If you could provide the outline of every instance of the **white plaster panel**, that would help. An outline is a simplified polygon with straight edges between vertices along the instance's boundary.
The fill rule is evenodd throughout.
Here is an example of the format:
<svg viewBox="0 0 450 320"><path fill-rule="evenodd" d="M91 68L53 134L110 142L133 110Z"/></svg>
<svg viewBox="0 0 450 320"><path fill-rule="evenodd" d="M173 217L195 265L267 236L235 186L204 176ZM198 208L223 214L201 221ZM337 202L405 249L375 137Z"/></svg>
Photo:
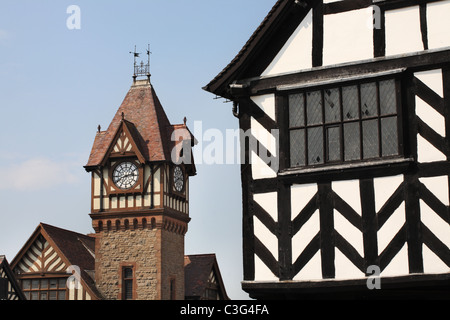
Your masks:
<svg viewBox="0 0 450 320"><path fill-rule="evenodd" d="M332 183L332 190L336 193L361 216L361 201L359 184L359 180L350 180L348 181L337 181Z"/></svg>
<svg viewBox="0 0 450 320"><path fill-rule="evenodd" d="M327 15L324 16L324 33L323 56L323 65L330 65L360 60L364 60L373 58L373 12L372 8L366 8L342 13Z"/></svg>
<svg viewBox="0 0 450 320"><path fill-rule="evenodd" d="M381 277L389 277L407 275L409 274L408 251L408 247L406 243L399 252L392 260L388 265L381 273ZM383 284L381 283L382 288L383 288Z"/></svg>
<svg viewBox="0 0 450 320"><path fill-rule="evenodd" d="M293 185L291 188L291 220L294 220L301 211L304 208L317 192L318 190L317 184L306 184L302 185Z"/></svg>
<svg viewBox="0 0 450 320"><path fill-rule="evenodd" d="M441 177L437 177L421 178L419 179L425 186L428 190L432 192L444 205L448 206L449 204L449 185L448 176L439 176Z"/></svg>
<svg viewBox="0 0 450 320"><path fill-rule="evenodd" d="M382 228L378 232L378 253L380 254L392 240L398 232L403 226L406 221L405 210L405 204L403 202L385 223ZM394 193L404 180L403 174L398 176L378 178L374 179L375 208L378 213L384 205Z"/></svg>
<svg viewBox="0 0 450 320"><path fill-rule="evenodd" d="M105 210L109 209L109 198L103 198L103 209L107 209Z"/></svg>
<svg viewBox="0 0 450 320"><path fill-rule="evenodd" d="M100 208L100 199L96 198L98 199L94 199L93 202L93 209L95 210L99 210Z"/></svg>
<svg viewBox="0 0 450 320"><path fill-rule="evenodd" d="M274 178L277 176L276 172L269 167L255 152L251 152L251 154L252 176L254 180L269 178Z"/></svg>
<svg viewBox="0 0 450 320"><path fill-rule="evenodd" d="M279 280L271 271L262 261L256 254L255 256L255 280L258 281L277 281Z"/></svg>
<svg viewBox="0 0 450 320"><path fill-rule="evenodd" d="M363 236L362 232L355 227L336 210L334 210L334 226L335 230L355 248L361 256L364 256L363 241Z"/></svg>
<svg viewBox="0 0 450 320"><path fill-rule="evenodd" d="M272 132L267 131L259 122L252 117L251 120L251 133L254 138L261 144L274 156L276 156L278 152L277 151L277 137L272 134Z"/></svg>
<svg viewBox="0 0 450 320"><path fill-rule="evenodd" d="M117 201L117 197L112 197L111 200L111 208L113 209L117 209L118 207Z"/></svg>
<svg viewBox="0 0 450 320"><path fill-rule="evenodd" d="M258 203L276 222L278 219L278 206L277 208L278 201L277 196L277 192L270 192L272 193L255 194L254 197L254 201Z"/></svg>
<svg viewBox="0 0 450 320"><path fill-rule="evenodd" d="M252 151L250 157L252 168L252 175L253 179L276 178L278 169L279 169L278 164L276 157L278 148L277 143L278 138L274 136L263 127L253 118L251 118L251 136L250 143L258 143L264 146L273 155L269 157L264 153L259 155Z"/></svg>
<svg viewBox="0 0 450 320"><path fill-rule="evenodd" d="M403 174L397 176L378 178L374 179L375 199L375 206L377 213L386 202L393 194L404 180Z"/></svg>
<svg viewBox="0 0 450 320"><path fill-rule="evenodd" d="M128 196L127 200L128 204L127 206L130 207L134 207L134 197L132 196Z"/></svg>
<svg viewBox="0 0 450 320"><path fill-rule="evenodd" d="M417 135L418 151L418 161L421 163L425 163L439 161L445 161L446 157L442 152L437 149L430 143L419 134Z"/></svg>
<svg viewBox="0 0 450 320"><path fill-rule="evenodd" d="M254 232L255 236L259 239L264 246L269 250L276 260L278 260L278 240L276 236L268 230L260 220L256 217L254 217Z"/></svg>
<svg viewBox="0 0 450 320"><path fill-rule="evenodd" d="M424 273L431 274L447 273L450 272L450 268L434 253L425 245L423 245L422 248L424 271Z"/></svg>
<svg viewBox="0 0 450 320"><path fill-rule="evenodd" d="M422 200L420 200L421 220L428 229L441 241L448 247L450 248L450 225L446 221L442 220L440 216L436 213Z"/></svg>
<svg viewBox="0 0 450 320"><path fill-rule="evenodd" d="M154 172L154 182L153 180L154 186L154 192L160 192L161 190L161 185L160 187L161 179L161 170L159 169Z"/></svg>
<svg viewBox="0 0 450 320"><path fill-rule="evenodd" d="M436 93L442 97L444 97L443 92L443 81L442 70L440 69L436 69L432 70L429 70L421 72L417 72L413 75L418 78L420 80L431 89L436 92Z"/></svg>
<svg viewBox="0 0 450 320"><path fill-rule="evenodd" d="M386 47L386 56L402 54L421 51L424 49L423 46L420 24L419 6L414 6L405 8L387 11L385 14Z"/></svg>
<svg viewBox="0 0 450 320"><path fill-rule="evenodd" d="M295 281L303 281L322 280L321 265L321 252L319 249L318 251L308 263L300 271L293 279Z"/></svg>
<svg viewBox="0 0 450 320"><path fill-rule="evenodd" d="M126 206L126 200L125 202L126 198L124 197L120 197L119 200L119 204L120 208L125 208Z"/></svg>
<svg viewBox="0 0 450 320"><path fill-rule="evenodd" d="M320 220L319 211L317 210L311 217L293 237L292 240L292 257L294 261L297 259L309 244L313 238L317 235L320 230Z"/></svg>
<svg viewBox="0 0 450 320"><path fill-rule="evenodd" d="M443 137L445 137L445 119L442 115L420 98L416 95L416 112L417 116L435 131Z"/></svg>
<svg viewBox="0 0 450 320"><path fill-rule="evenodd" d="M93 173L94 181L94 196L99 196L100 194L100 184L101 180L99 176L95 173Z"/></svg>
<svg viewBox="0 0 450 320"><path fill-rule="evenodd" d="M293 72L313 67L312 66L312 9L303 20L271 63L262 74L262 76L270 76L285 73Z"/></svg>
<svg viewBox="0 0 450 320"><path fill-rule="evenodd" d="M378 254L381 254L388 245L396 235L401 228L402 228L406 221L405 212L405 206L404 201L385 223L382 228L378 232Z"/></svg>
<svg viewBox="0 0 450 320"><path fill-rule="evenodd" d="M273 94L269 94L267 95L254 96L250 99L263 110L265 114L266 114L272 119L275 121L276 116L275 115L275 95Z"/></svg>
<svg viewBox="0 0 450 320"><path fill-rule="evenodd" d="M450 46L450 39L449 35L450 27L450 1L440 1L436 2L427 4L427 18L428 40L429 49L433 49L445 47Z"/></svg>
<svg viewBox="0 0 450 320"><path fill-rule="evenodd" d="M335 280L357 279L365 278L365 274L358 269L339 249L335 249Z"/></svg>

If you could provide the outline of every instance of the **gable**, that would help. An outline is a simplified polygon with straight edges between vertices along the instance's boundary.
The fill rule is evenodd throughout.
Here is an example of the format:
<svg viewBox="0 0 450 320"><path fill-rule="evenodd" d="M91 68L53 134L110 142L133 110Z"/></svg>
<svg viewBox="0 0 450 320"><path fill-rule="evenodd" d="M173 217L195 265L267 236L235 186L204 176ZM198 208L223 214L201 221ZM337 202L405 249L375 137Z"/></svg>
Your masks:
<svg viewBox="0 0 450 320"><path fill-rule="evenodd" d="M97 299L101 296L95 286L95 284L89 273L95 269L95 258L94 253L95 239L89 236L62 229L41 223L36 229L29 239L22 248L11 263L11 267L18 280L31 279L35 280L53 278L65 281L66 279L71 280L70 285L67 281L67 288L66 299L72 300L91 299ZM61 287L66 291L66 284ZM31 288L27 288L29 294ZM75 280L79 282L72 282Z"/></svg>
<svg viewBox="0 0 450 320"><path fill-rule="evenodd" d="M21 258L16 265L15 272L22 273L34 273L57 272L64 272L67 267L68 267L64 261L46 239L41 235L39 235L30 246L27 251L23 254Z"/></svg>
<svg viewBox="0 0 450 320"><path fill-rule="evenodd" d="M311 58L312 50L312 30L311 26L312 22L312 10L310 10L306 16L275 57L270 64L260 76L267 76L289 72L293 70L300 70L310 68L312 67L312 62Z"/></svg>
<svg viewBox="0 0 450 320"><path fill-rule="evenodd" d="M113 157L136 156L141 163L145 163L145 159L139 146L140 144L138 140L138 133L134 124L126 120L122 119L120 126L118 128L114 138L111 143L103 159L102 163L104 164L107 159Z"/></svg>

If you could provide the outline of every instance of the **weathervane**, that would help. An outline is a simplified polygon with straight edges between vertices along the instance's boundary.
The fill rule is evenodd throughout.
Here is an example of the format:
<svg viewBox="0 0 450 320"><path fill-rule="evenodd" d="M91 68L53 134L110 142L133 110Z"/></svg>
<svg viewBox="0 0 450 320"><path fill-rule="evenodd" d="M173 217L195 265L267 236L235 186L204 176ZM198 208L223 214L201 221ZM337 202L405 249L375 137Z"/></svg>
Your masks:
<svg viewBox="0 0 450 320"><path fill-rule="evenodd" d="M139 58L141 53L136 52L136 45L134 52L130 52L130 54L133 54L134 58L134 72L133 76L134 82L136 81L137 77L141 77L146 76L149 82L150 80L150 75L151 77L150 70L150 56L151 54L150 49L150 45L148 45L147 53L148 59L147 64L145 64L143 60L139 63L137 62L137 58Z"/></svg>

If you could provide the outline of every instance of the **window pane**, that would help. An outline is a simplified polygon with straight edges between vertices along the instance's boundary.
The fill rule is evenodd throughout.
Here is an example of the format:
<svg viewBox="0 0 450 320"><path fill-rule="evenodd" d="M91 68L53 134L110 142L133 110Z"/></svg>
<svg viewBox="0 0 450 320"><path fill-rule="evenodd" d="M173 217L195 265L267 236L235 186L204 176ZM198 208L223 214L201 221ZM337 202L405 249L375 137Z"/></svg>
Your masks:
<svg viewBox="0 0 450 320"><path fill-rule="evenodd" d="M377 107L377 92L376 83L368 83L366 84L362 84L361 87L361 113L363 118L378 116Z"/></svg>
<svg viewBox="0 0 450 320"><path fill-rule="evenodd" d="M124 282L125 292L124 296L125 300L131 300L133 298L132 293L132 280L127 280L125 281Z"/></svg>
<svg viewBox="0 0 450 320"><path fill-rule="evenodd" d="M39 295L37 291L33 291L35 292L31 292L31 300L39 300Z"/></svg>
<svg viewBox="0 0 450 320"><path fill-rule="evenodd" d="M314 92L309 92L305 95L307 95L307 121L308 125L322 124L322 98L321 91L316 91Z"/></svg>
<svg viewBox="0 0 450 320"><path fill-rule="evenodd" d="M35 279L36 280L32 280L32 289L39 289L39 280Z"/></svg>
<svg viewBox="0 0 450 320"><path fill-rule="evenodd" d="M382 140L382 156L386 156L398 155L398 140L397 121L397 117L390 117L388 118L384 118L381 120Z"/></svg>
<svg viewBox="0 0 450 320"><path fill-rule="evenodd" d="M323 148L323 127L316 127L314 128L308 128L308 164L312 165L324 163Z"/></svg>
<svg viewBox="0 0 450 320"><path fill-rule="evenodd" d="M57 280L55 279L50 279L49 284L50 282L50 288L52 289L56 289L57 287Z"/></svg>
<svg viewBox="0 0 450 320"><path fill-rule="evenodd" d="M48 292L44 291L41 291L40 294L40 300L48 300Z"/></svg>
<svg viewBox="0 0 450 320"><path fill-rule="evenodd" d="M50 291L49 294L49 300L57 300L57 291Z"/></svg>
<svg viewBox="0 0 450 320"><path fill-rule="evenodd" d="M41 289L47 289L48 287L48 279L42 279L41 282Z"/></svg>
<svg viewBox="0 0 450 320"><path fill-rule="evenodd" d="M27 290L31 288L31 281L29 280L23 280L22 284L22 288L25 290Z"/></svg>
<svg viewBox="0 0 450 320"><path fill-rule="evenodd" d="M295 94L289 96L289 116L290 122L289 124L290 128L298 127L303 126L305 125L304 112L304 95L302 94Z"/></svg>
<svg viewBox="0 0 450 320"><path fill-rule="evenodd" d="M61 278L63 279L59 279L58 282L58 288L65 288L66 286L67 279L65 278Z"/></svg>
<svg viewBox="0 0 450 320"><path fill-rule="evenodd" d="M344 141L345 161L360 160L360 127L358 122L355 123L348 123L344 124Z"/></svg>
<svg viewBox="0 0 450 320"><path fill-rule="evenodd" d="M397 113L397 103L396 99L395 80L389 80L387 81L381 81L379 85L380 95L380 103L381 115L393 114Z"/></svg>
<svg viewBox="0 0 450 320"><path fill-rule="evenodd" d="M341 159L340 127L336 126L338 127L331 127L327 128L327 161L340 161Z"/></svg>
<svg viewBox="0 0 450 320"><path fill-rule="evenodd" d="M128 278L128 279L133 277L133 269L131 268L125 268L124 271L124 278Z"/></svg>
<svg viewBox="0 0 450 320"><path fill-rule="evenodd" d="M347 87L343 87L342 89L343 111L343 117L344 121L349 120L358 119L359 117L359 102L358 87L356 86L351 86Z"/></svg>
<svg viewBox="0 0 450 320"><path fill-rule="evenodd" d="M369 158L379 157L379 152L378 129L378 120L363 121L363 151L364 159L371 159Z"/></svg>
<svg viewBox="0 0 450 320"><path fill-rule="evenodd" d="M325 112L325 117L326 123L340 122L341 121L341 117L340 98L339 89L328 89L324 90Z"/></svg>
<svg viewBox="0 0 450 320"><path fill-rule="evenodd" d="M305 157L305 130L292 130L290 133L290 148L291 166L294 167L299 166L303 166L306 164Z"/></svg>

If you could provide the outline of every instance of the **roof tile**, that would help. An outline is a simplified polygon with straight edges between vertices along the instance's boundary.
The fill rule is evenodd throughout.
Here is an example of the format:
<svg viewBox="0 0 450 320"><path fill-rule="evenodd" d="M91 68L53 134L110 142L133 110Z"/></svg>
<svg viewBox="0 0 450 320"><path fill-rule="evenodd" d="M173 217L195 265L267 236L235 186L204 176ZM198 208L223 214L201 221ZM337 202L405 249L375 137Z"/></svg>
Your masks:
<svg viewBox="0 0 450 320"><path fill-rule="evenodd" d="M172 132L172 127L152 85L147 80L142 81L138 81L131 87L108 128L106 131L100 132L96 135L90 156L86 167L91 167L100 165L106 153L123 118L132 123L136 127L135 137L146 161L170 161L171 149L173 144L170 138L169 132Z"/></svg>

